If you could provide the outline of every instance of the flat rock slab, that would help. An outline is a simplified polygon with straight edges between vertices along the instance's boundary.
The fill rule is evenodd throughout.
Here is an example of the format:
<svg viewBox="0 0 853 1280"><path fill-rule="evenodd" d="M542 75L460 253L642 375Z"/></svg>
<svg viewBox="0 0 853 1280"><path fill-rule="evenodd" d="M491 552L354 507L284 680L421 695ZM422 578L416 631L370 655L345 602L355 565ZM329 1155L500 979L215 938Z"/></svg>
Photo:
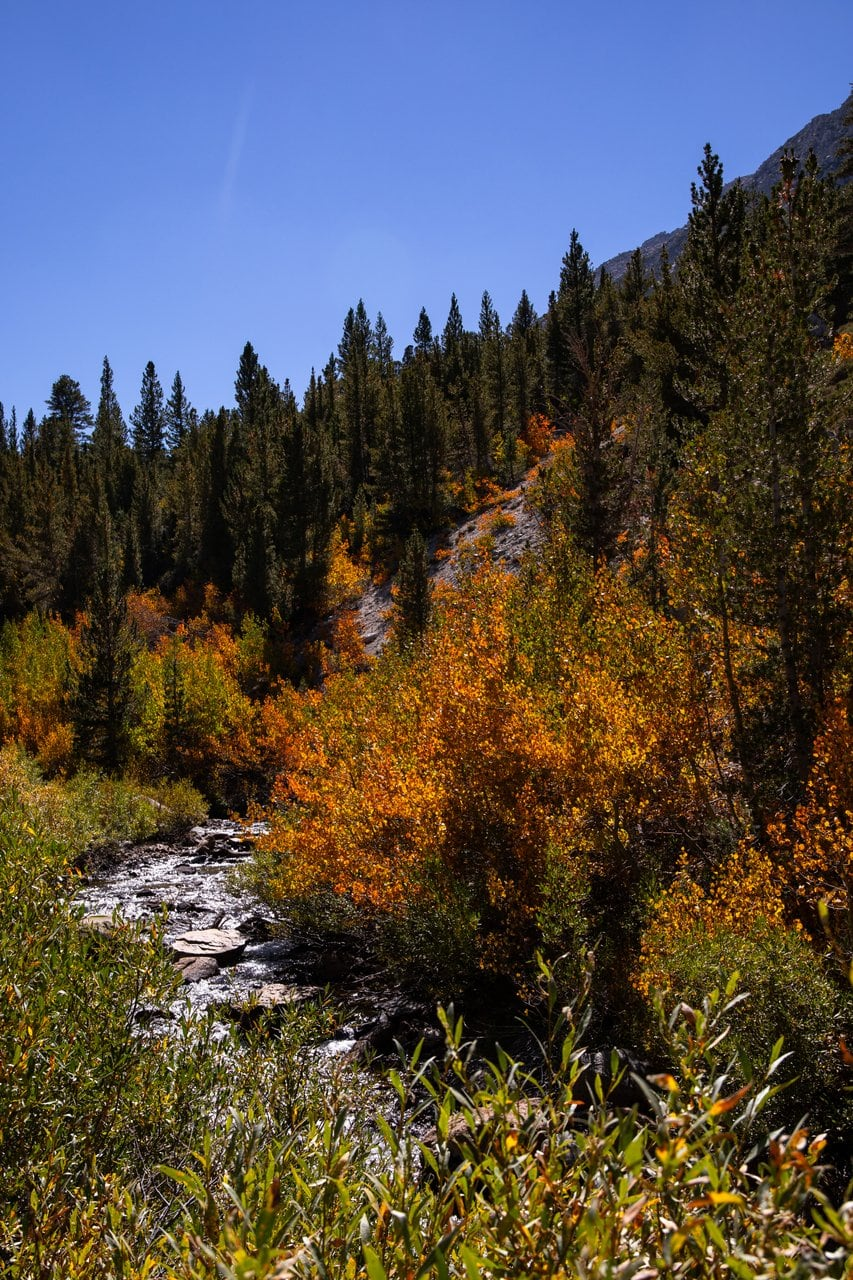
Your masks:
<svg viewBox="0 0 853 1280"><path fill-rule="evenodd" d="M273 1020L290 1008L296 1007L322 994L319 987L280 983L268 983L252 991L245 1001L238 1002L231 1001L221 1006L221 1012L236 1021L245 1028L264 1016Z"/></svg>
<svg viewBox="0 0 853 1280"><path fill-rule="evenodd" d="M184 956L175 961L175 966L181 975L183 983L187 984L214 977L219 972L219 967L215 959L208 957L198 957Z"/></svg>
<svg viewBox="0 0 853 1280"><path fill-rule="evenodd" d="M256 1006L265 1012L274 1012L290 1006L301 1004L321 994L320 988L315 987L281 983L269 983L261 986L257 992L252 992L252 999Z"/></svg>
<svg viewBox="0 0 853 1280"><path fill-rule="evenodd" d="M235 931L216 929L190 930L178 938L171 944L173 952L180 957L211 958L221 965L236 961L247 946L247 939Z"/></svg>

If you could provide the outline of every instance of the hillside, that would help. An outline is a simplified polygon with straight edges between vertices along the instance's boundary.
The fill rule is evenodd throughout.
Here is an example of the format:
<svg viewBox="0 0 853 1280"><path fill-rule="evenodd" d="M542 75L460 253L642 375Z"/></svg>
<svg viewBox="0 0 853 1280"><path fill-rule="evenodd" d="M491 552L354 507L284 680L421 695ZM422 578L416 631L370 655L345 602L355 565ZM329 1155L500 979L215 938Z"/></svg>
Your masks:
<svg viewBox="0 0 853 1280"><path fill-rule="evenodd" d="M768 196L779 176L779 164L783 154L789 150L802 159L813 149L818 161L822 175L834 173L838 166L838 150L844 136L844 115L848 104L846 101L833 111L817 115L767 157L753 173L736 179L749 191ZM675 262L683 250L687 235L686 223L672 231L660 231L640 244L645 269L656 273L659 269L661 254L665 246L671 263ZM626 272L633 250L628 250L613 256L599 266L615 280L620 280Z"/></svg>
<svg viewBox="0 0 853 1280"><path fill-rule="evenodd" d="M517 486L503 493L500 499L485 512L464 517L448 533L434 537L429 542L429 574L433 583L456 585L460 569L467 561L487 551L489 559L512 572L517 570L526 551L537 549L545 535L540 519L527 502L527 490L540 470L538 464L525 475ZM370 584L359 598L357 609L358 627L368 654L373 657L382 651L389 634L393 600L392 595L393 581Z"/></svg>

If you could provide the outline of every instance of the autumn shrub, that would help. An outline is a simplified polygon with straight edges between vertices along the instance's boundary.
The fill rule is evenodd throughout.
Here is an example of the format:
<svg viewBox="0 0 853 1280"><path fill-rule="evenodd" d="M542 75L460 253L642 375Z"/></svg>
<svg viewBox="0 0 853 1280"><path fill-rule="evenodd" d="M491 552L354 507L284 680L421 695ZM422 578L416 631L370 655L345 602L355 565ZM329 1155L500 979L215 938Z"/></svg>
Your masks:
<svg viewBox="0 0 853 1280"><path fill-rule="evenodd" d="M764 1059L749 1085L737 1089L731 1077L726 1025L736 1004L731 990L674 1015L662 1029L677 1072L638 1082L646 1094L646 1115L612 1106L603 1081L586 1080L577 1006L555 1018L551 1043L556 1053L549 1073L530 1073L500 1051L484 1069L463 1039L462 1022L443 1014L447 1051L435 1064L415 1056L387 1076L389 1111L373 1110L374 1126L366 1126L340 1081L333 1081L320 1106L297 1113L289 1131L276 1133L260 1097L247 1115L231 1115L222 1142L203 1147L192 1164L171 1174L184 1206L180 1223L152 1251L170 1276L193 1280L232 1275L267 1280L324 1275L362 1280L484 1280L488 1277L735 1276L841 1277L853 1245L851 1203L837 1209L818 1184L823 1141L801 1128L762 1140L762 1113L778 1087L785 1065L775 1053Z"/></svg>
<svg viewBox="0 0 853 1280"><path fill-rule="evenodd" d="M846 973L853 958L853 729L848 711L839 701L828 708L823 729L815 742L811 772L803 799L792 814L780 813L768 826L768 846L786 890L792 896L799 914L813 933L822 934L821 911L825 912L827 926Z"/></svg>
<svg viewBox="0 0 853 1280"><path fill-rule="evenodd" d="M563 575L553 566L521 584L491 568L479 569L436 599L437 620L416 652L385 655L369 673L346 672L329 680L323 698L310 701L287 742L287 758L274 789L269 834L260 844L257 880L262 893L291 902L329 893L340 895L401 938L401 923L412 938L415 916L442 922L443 935L487 969L509 973L530 960L542 935L547 879L557 880L554 858L586 895L575 911L590 913L593 933L612 926L607 903L618 896L622 914L647 867L676 856L672 832L707 807L701 719L690 700L692 671L676 631L605 577ZM552 913L548 940L558 941Z"/></svg>
<svg viewBox="0 0 853 1280"><path fill-rule="evenodd" d="M257 705L242 688L244 683L266 682L268 672L263 657L265 635L250 621L237 637L225 623L202 624L198 621L189 627L181 624L174 633L162 637L153 651L140 653L134 665L135 696L138 714L131 736L133 761L145 778L186 778L212 801L239 803L244 797L240 771L251 772L254 753L249 746Z"/></svg>
<svg viewBox="0 0 853 1280"><path fill-rule="evenodd" d="M496 534L507 531L515 526L516 520L513 513L502 509L499 509L482 519L482 523L484 531L494 537Z"/></svg>
<svg viewBox="0 0 853 1280"><path fill-rule="evenodd" d="M745 843L718 871L706 890L690 878L686 865L653 907L643 939L637 985L648 998L657 990L669 1000L694 1002L704 992L725 986L733 972L750 998L732 1013L732 1048L737 1051L744 1073L780 1037L789 1055L786 1074L795 1081L768 1111L769 1120L792 1124L807 1111L815 1128L831 1127L853 1135L853 1107L843 1104L843 1064L839 1041L846 1020L853 1016L853 999L827 974L811 941L800 928L788 927L780 883L769 858Z"/></svg>
<svg viewBox="0 0 853 1280"><path fill-rule="evenodd" d="M15 741L31 754L39 756L44 767L52 773L60 773L69 766L72 758L71 700L77 661L75 636L60 621L33 611L18 622L7 621L0 630L0 741Z"/></svg>
<svg viewBox="0 0 853 1280"><path fill-rule="evenodd" d="M553 443L553 424L544 414L533 414L529 418L523 434L524 441L534 459L542 459L550 450Z"/></svg>
<svg viewBox="0 0 853 1280"><path fill-rule="evenodd" d="M835 359L838 363L842 363L846 361L853 361L853 333L845 331L841 331L835 338L833 344L833 354Z"/></svg>
<svg viewBox="0 0 853 1280"><path fill-rule="evenodd" d="M148 1015L175 997L174 978L156 939L118 922L110 936L93 935L83 928L73 900L75 848L34 826L27 770L6 779L0 823L0 958L4 995L0 1008L0 1263L11 1280L40 1277L205 1280L228 1276L265 1280L326 1275L357 1280L582 1275L736 1275L841 1276L853 1247L851 1201L837 1208L821 1187L822 1140L801 1128L762 1138L763 1114L786 1074L777 1052L760 1056L750 1081L738 1087L727 1027L740 1008L730 989L676 1010L660 1033L671 1073L640 1080L645 1112L613 1106L605 1082L593 1079L583 1050L584 1010L579 1000L567 1004L547 965L538 969L543 1028L538 1056L525 1067L497 1049L490 1064L479 1058L452 1012L441 1013L447 1049L426 1061L421 1050L381 1075L358 1073L340 1057L322 1062L305 1044L331 1033L325 1010L292 1011L278 1036L214 1037L211 1021L179 1015L169 1034L144 1030Z"/></svg>
<svg viewBox="0 0 853 1280"><path fill-rule="evenodd" d="M166 1274L155 1266L156 1241L181 1220L182 1204L174 1195L174 1181L157 1167L188 1168L195 1150L221 1151L210 1139L222 1132L229 1107L244 1106L261 1086L270 1105L271 1134L286 1126L312 1093L294 1051L270 1050L270 1041L240 1042L214 1037L213 1021L177 1011L169 1035L145 1033L153 1012L164 1010L176 997L176 978L154 921L149 932L118 921L107 935L86 929L75 895L84 828L70 822L54 803L57 784L41 784L31 764L10 760L8 747L0 756L0 967L3 997L0 1014L0 1271L16 1280L45 1276L138 1277ZM295 1013L286 1034L294 1045L317 1032L315 1013Z"/></svg>
<svg viewBox="0 0 853 1280"><path fill-rule="evenodd" d="M21 810L34 830L47 831L66 847L80 851L94 845L102 845L124 840L143 840L158 836L164 837L185 829L205 816L206 806L200 794L189 783L144 783L132 778L122 779L108 778L88 769L80 770L68 780L45 779L37 762L18 747L8 746L0 749L0 802Z"/></svg>

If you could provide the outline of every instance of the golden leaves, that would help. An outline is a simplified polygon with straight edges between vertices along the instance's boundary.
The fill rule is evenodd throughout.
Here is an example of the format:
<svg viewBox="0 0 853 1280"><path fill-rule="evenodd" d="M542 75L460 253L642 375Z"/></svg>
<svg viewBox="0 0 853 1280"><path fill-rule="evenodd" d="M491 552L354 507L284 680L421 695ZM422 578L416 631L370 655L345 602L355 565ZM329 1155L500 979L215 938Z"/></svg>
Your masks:
<svg viewBox="0 0 853 1280"><path fill-rule="evenodd" d="M290 733L280 739L284 765L275 789L270 833L261 844L275 864L279 892L299 895L329 888L371 910L392 912L434 894L470 893L487 918L481 943L481 962L501 967L535 944L535 919L542 897L547 860L555 849L594 860L604 874L630 877L632 864L626 852L640 823L653 823L692 800L695 774L686 765L699 746L690 696L690 668L675 631L605 576L590 582L594 626L585 632L567 624L560 610L560 585L546 574L536 586L536 606L548 611L554 660L545 678L526 640L527 613L518 582L488 566L437 600L437 624L423 649L405 659L388 652L369 672L349 670L329 681L323 699L290 720Z"/></svg>

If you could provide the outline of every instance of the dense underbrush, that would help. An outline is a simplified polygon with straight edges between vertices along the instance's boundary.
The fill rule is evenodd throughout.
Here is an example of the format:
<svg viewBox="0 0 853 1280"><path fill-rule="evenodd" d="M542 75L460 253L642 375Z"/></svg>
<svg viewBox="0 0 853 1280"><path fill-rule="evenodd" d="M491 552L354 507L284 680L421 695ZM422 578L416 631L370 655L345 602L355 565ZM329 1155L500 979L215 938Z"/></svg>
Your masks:
<svg viewBox="0 0 853 1280"><path fill-rule="evenodd" d="M461 1023L446 1014L447 1051L438 1061L420 1062L418 1054L379 1076L321 1064L305 1047L330 1030L327 1006L295 1014L277 1037L216 1039L209 1023L180 1019L169 1036L145 1034L145 1014L175 997L174 977L156 938L122 926L108 937L87 933L73 901L77 847L49 830L45 810L7 771L0 817L0 946L4 991L0 1027L4 1071L0 1080L0 1256L8 1276L141 1277L390 1277L842 1275L853 1244L853 1207L834 1208L820 1188L824 1140L804 1128L767 1134L763 1116L792 1068L779 1043L763 1058L732 1060L728 1028L746 1005L730 986L689 1007L678 1003L658 1031L670 1072L637 1082L639 1105L618 1107L581 1052L587 1020L583 990L564 1006L565 985L544 965L536 982L539 1049L525 1068L497 1052L488 1064L464 1041Z"/></svg>

